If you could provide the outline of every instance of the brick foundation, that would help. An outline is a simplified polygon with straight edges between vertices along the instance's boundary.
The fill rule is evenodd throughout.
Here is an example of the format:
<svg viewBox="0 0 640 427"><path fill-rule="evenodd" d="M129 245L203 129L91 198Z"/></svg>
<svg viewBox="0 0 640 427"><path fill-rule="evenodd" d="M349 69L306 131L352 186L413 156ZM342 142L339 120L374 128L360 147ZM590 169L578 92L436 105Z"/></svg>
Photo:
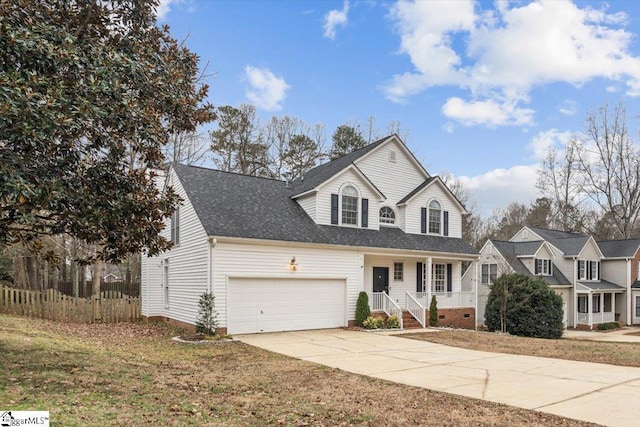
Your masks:
<svg viewBox="0 0 640 427"><path fill-rule="evenodd" d="M438 326L443 327L448 327L464 329L475 329L475 308L453 308L449 309L438 309ZM429 310L426 310L427 321L429 318Z"/></svg>

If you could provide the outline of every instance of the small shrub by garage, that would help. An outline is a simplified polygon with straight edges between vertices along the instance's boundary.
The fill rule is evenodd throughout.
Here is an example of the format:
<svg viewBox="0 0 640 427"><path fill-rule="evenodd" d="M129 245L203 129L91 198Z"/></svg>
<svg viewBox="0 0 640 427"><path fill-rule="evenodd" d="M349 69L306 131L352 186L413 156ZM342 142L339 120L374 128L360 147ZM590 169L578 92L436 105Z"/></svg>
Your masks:
<svg viewBox="0 0 640 427"><path fill-rule="evenodd" d="M368 296L366 292L363 291L359 293L356 305L355 324L362 327L365 320L371 315Z"/></svg>
<svg viewBox="0 0 640 427"><path fill-rule="evenodd" d="M557 294L541 279L518 274L500 276L493 284L490 292L485 310L485 323L490 331L501 331L520 336L543 338L561 338L564 329L563 320L563 307L562 298Z"/></svg>

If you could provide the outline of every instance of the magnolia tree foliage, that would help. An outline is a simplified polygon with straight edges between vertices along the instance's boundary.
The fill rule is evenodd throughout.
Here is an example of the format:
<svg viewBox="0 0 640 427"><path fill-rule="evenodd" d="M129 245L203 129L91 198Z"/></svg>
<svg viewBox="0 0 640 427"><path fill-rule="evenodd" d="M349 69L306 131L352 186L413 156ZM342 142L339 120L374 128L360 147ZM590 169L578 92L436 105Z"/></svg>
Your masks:
<svg viewBox="0 0 640 427"><path fill-rule="evenodd" d="M161 194L154 184L155 173L164 163L162 149L171 134L194 131L198 125L214 119L213 107L204 103L209 87L198 83L198 57L170 36L168 27L156 27L155 1L131 0L88 0L66 1L0 0L0 172L0 248L16 243L25 243L36 248L39 236L65 233L73 237L99 245L98 258L116 260L131 252L145 251L153 255L169 246L169 241L159 236L164 220L172 212L179 199L170 188Z"/></svg>

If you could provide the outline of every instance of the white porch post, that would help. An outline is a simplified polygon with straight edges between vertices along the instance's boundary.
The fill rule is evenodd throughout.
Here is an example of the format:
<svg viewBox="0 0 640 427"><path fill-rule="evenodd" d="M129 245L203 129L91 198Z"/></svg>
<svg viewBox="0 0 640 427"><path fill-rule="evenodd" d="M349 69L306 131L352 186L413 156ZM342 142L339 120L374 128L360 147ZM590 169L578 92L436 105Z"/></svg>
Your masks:
<svg viewBox="0 0 640 427"><path fill-rule="evenodd" d="M589 312L589 329L593 329L593 293L589 292L588 294L587 307L590 307L586 310Z"/></svg>
<svg viewBox="0 0 640 427"><path fill-rule="evenodd" d="M474 275L473 279L474 289L474 314L475 320L474 318L475 325L474 329L477 330L478 324L478 301L479 297L478 292L478 263L477 261L473 261L474 265Z"/></svg>
<svg viewBox="0 0 640 427"><path fill-rule="evenodd" d="M425 280L427 291L427 299L426 303L428 307L429 306L431 298L432 275L432 257L427 257L427 261L426 264L427 266L425 274L426 276L426 282Z"/></svg>

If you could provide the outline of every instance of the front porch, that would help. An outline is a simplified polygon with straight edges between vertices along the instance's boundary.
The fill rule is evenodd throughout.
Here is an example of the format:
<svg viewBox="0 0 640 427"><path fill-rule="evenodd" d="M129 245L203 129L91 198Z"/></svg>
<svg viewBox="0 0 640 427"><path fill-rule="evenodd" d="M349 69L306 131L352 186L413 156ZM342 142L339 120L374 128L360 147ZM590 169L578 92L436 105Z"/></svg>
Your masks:
<svg viewBox="0 0 640 427"><path fill-rule="evenodd" d="M582 282L578 283L576 288L577 308L577 327L592 329L597 325L610 322L618 321L619 314L616 310L616 296L624 294L624 288L612 283L604 281L598 282Z"/></svg>

